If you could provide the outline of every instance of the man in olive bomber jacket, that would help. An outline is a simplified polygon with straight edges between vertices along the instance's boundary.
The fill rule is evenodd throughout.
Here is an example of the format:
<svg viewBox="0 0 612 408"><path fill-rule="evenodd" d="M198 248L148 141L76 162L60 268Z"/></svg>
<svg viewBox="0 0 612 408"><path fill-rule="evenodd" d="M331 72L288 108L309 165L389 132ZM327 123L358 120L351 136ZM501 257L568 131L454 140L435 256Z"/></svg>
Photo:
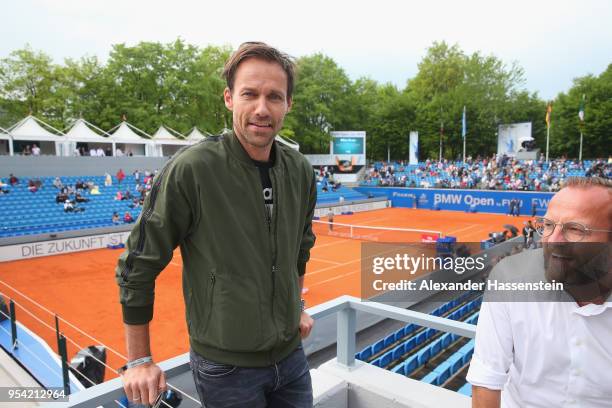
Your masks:
<svg viewBox="0 0 612 408"><path fill-rule="evenodd" d="M152 360L149 342L149 323L153 317L155 278L171 260L174 249L179 245L183 262L183 289L190 346L190 362L198 394L205 407L312 407L312 386L301 339L309 335L314 322L302 309L301 292L305 270L315 238L311 228L316 200L316 181L312 167L301 153L273 141L292 102L294 67L290 57L263 43L244 43L227 61L224 72L227 83L223 98L233 117L233 130L183 149L169 160L156 178L116 269L126 333L128 364L121 370L127 398L138 403L153 403L160 391L166 388L164 374Z"/></svg>

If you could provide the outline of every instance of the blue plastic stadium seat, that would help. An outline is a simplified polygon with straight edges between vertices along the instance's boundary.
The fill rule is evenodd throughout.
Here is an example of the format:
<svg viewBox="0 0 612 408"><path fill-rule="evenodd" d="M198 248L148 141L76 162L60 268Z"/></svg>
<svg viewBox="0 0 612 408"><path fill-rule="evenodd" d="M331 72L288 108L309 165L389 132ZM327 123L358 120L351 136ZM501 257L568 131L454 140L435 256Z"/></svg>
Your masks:
<svg viewBox="0 0 612 408"><path fill-rule="evenodd" d="M426 338L428 339L433 337L438 331L438 330L431 328L430 328L426 330Z"/></svg>
<svg viewBox="0 0 612 408"><path fill-rule="evenodd" d="M384 339L384 346L385 348L388 347L395 342L395 333L393 333L389 335Z"/></svg>
<svg viewBox="0 0 612 408"><path fill-rule="evenodd" d="M369 346L365 348L359 353L360 355L360 360L367 361L372 355L372 348L373 347Z"/></svg>
<svg viewBox="0 0 612 408"><path fill-rule="evenodd" d="M463 355L459 353L456 352L447 359L447 362L450 364L451 368L451 373L453 374L459 371L463 366Z"/></svg>
<svg viewBox="0 0 612 408"><path fill-rule="evenodd" d="M393 349L393 360L399 360L405 353L405 343L402 343L402 344L398 346Z"/></svg>
<svg viewBox="0 0 612 408"><path fill-rule="evenodd" d="M408 324L404 329L404 334L406 335L410 334L415 330L416 326L413 324Z"/></svg>
<svg viewBox="0 0 612 408"><path fill-rule="evenodd" d="M418 355L416 355L411 357L404 363L404 371L406 376L410 375L419 365Z"/></svg>
<svg viewBox="0 0 612 408"><path fill-rule="evenodd" d="M390 351L386 353L380 358L380 367L384 368L385 367L389 365L393 360L393 351Z"/></svg>
<svg viewBox="0 0 612 408"><path fill-rule="evenodd" d="M377 359L371 362L371 364L376 366L381 367L380 362L381 359L379 359L381 358Z"/></svg>
<svg viewBox="0 0 612 408"><path fill-rule="evenodd" d="M391 371L395 373L401 374L401 375L405 376L405 363L401 363L393 368Z"/></svg>
<svg viewBox="0 0 612 408"><path fill-rule="evenodd" d="M431 355L434 356L440 353L442 349L441 339L438 339L432 343L430 347L431 351Z"/></svg>
<svg viewBox="0 0 612 408"><path fill-rule="evenodd" d="M441 337L442 349L445 349L449 347L451 343L451 335L450 333L446 333Z"/></svg>
<svg viewBox="0 0 612 408"><path fill-rule="evenodd" d="M381 339L373 345L372 350L372 352L374 355L378 353L383 350L384 346L384 339Z"/></svg>
<svg viewBox="0 0 612 408"><path fill-rule="evenodd" d="M417 338L413 336L403 344L405 344L405 353L408 353L414 349L417 343L416 342Z"/></svg>
<svg viewBox="0 0 612 408"><path fill-rule="evenodd" d="M438 385L438 373L432 372L430 372L423 378L420 380L423 382L434 385Z"/></svg>
<svg viewBox="0 0 612 408"><path fill-rule="evenodd" d="M423 331L419 333L416 338L416 345L420 345L420 344L424 343L427 338L427 334L426 331Z"/></svg>
<svg viewBox="0 0 612 408"><path fill-rule="evenodd" d="M405 332L405 327L402 327L396 331L395 336L396 340L400 340L403 339Z"/></svg>
<svg viewBox="0 0 612 408"><path fill-rule="evenodd" d="M449 379L451 375L451 366L448 362L444 362L434 369L434 372L438 374L437 383L436 385L441 385Z"/></svg>
<svg viewBox="0 0 612 408"><path fill-rule="evenodd" d="M420 351L419 351L417 355L418 359L418 365L421 366L423 365L430 359L431 355L431 348L427 347Z"/></svg>

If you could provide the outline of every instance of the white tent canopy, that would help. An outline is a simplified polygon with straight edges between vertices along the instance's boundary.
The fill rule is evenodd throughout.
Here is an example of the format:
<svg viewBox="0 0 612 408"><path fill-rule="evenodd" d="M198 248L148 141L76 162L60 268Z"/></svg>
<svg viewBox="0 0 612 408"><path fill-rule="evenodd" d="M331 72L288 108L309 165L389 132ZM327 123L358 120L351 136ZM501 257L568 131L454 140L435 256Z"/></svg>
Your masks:
<svg viewBox="0 0 612 408"><path fill-rule="evenodd" d="M11 139L9 134L8 130L4 129L5 128L0 127L0 139L10 140Z"/></svg>
<svg viewBox="0 0 612 408"><path fill-rule="evenodd" d="M197 127L194 127L190 133L189 134L186 140L193 143L194 142L198 142L205 138L205 135L200 132Z"/></svg>
<svg viewBox="0 0 612 408"><path fill-rule="evenodd" d="M77 119L65 136L67 140L78 142L108 143L112 143L110 137L111 135L99 128L83 119Z"/></svg>
<svg viewBox="0 0 612 408"><path fill-rule="evenodd" d="M145 132L139 129L125 121L122 121L120 125L116 126L114 131L111 136L111 140L116 143L129 143L146 144L150 139L152 137ZM141 134L146 137L141 137L135 130Z"/></svg>
<svg viewBox="0 0 612 408"><path fill-rule="evenodd" d="M113 155L117 155L117 148L121 149L123 154L129 154L131 153L138 156L154 156L154 146L151 141L151 136L145 132L124 120L108 132L112 132L110 139L113 141Z"/></svg>
<svg viewBox="0 0 612 408"><path fill-rule="evenodd" d="M30 115L25 118L8 129L12 139L12 144L16 141L22 142L22 141L38 142L42 154L51 155L59 155L61 150L62 142L65 140L62 132L38 118ZM49 131L48 129L52 130L53 132Z"/></svg>
<svg viewBox="0 0 612 408"><path fill-rule="evenodd" d="M168 128L163 125L161 125L152 138L157 144L171 144L182 145L191 144L186 140L184 139L182 135L178 132L170 128Z"/></svg>
<svg viewBox="0 0 612 408"><path fill-rule="evenodd" d="M183 135L171 128L161 125L152 138L154 142L153 151L153 155L157 157L169 157L174 155L182 146L192 144L191 142L182 138Z"/></svg>
<svg viewBox="0 0 612 408"><path fill-rule="evenodd" d="M81 118L75 121L70 129L65 135L66 139L64 151L63 155L68 156L73 154L77 154L77 143L87 144L87 149L90 150L98 148L104 148L104 145L112 144L113 142L110 138L110 134Z"/></svg>
<svg viewBox="0 0 612 408"><path fill-rule="evenodd" d="M5 128L0 127L0 155L13 155L13 149L12 140L8 131L9 130L3 129Z"/></svg>
<svg viewBox="0 0 612 408"><path fill-rule="evenodd" d="M64 140L57 134L63 135L63 133L41 120L31 115L29 115L21 121L9 128L13 140L34 141L50 141L55 142ZM56 134L51 132L42 126L41 124L48 128L58 133Z"/></svg>

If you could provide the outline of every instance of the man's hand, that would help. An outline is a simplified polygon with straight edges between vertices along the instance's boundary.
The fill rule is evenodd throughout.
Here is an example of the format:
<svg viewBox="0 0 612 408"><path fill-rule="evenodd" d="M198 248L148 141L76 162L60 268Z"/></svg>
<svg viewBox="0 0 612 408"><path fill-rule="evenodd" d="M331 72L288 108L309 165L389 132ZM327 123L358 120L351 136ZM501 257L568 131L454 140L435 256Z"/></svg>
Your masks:
<svg viewBox="0 0 612 408"><path fill-rule="evenodd" d="M301 312L299 330L300 330L301 338L304 339L308 337L311 331L314 324L314 320L311 318L309 314L303 311Z"/></svg>
<svg viewBox="0 0 612 408"><path fill-rule="evenodd" d="M165 373L154 363L147 363L126 370L122 376L124 388L127 398L135 403L149 405L153 405L159 393L166 389Z"/></svg>

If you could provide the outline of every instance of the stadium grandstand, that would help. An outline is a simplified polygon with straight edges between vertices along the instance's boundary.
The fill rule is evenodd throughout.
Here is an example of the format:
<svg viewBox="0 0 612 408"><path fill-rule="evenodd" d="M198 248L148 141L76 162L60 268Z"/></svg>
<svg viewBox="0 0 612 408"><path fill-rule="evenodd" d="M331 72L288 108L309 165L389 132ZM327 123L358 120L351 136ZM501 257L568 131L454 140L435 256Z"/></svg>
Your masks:
<svg viewBox="0 0 612 408"><path fill-rule="evenodd" d="M467 163L427 161L412 166L402 162L376 162L358 170L364 175L360 183L346 185L328 168L315 163L318 196L315 219L318 250L335 250L317 253L307 274L305 297L312 300L307 310L316 322L316 332L303 343L312 371L315 407L471 407L471 386L465 379L474 349L475 330L483 295L481 291L427 292L416 298L387 300L360 297L358 276L361 244L368 242L415 242L421 244L428 240L464 238L481 244L477 253L460 256L488 255L487 271L503 257L524 250L523 240L516 233L501 240L487 239L494 230L520 228L524 219L513 221L494 213L506 212L507 203L515 197L541 215L552 193L569 176L611 175L610 163L602 160L582 161L518 161L505 156L467 161ZM0 208L4 216L0 223L0 300L0 365L6 386L30 386L38 384L67 396L62 404L72 407L129 407L116 368L125 361L117 321L91 335L80 324L78 316L43 294L47 289L40 276L54 276L53 294L89 297L89 304L116 305L116 299L95 298L97 291L107 284L110 268L98 276L91 270L91 288L81 277L79 285L61 291L61 277L53 269L53 257L64 263L61 274L82 266L91 257L97 258L93 268L99 270L113 264L118 254L108 249L123 246L132 221L140 215L144 197L152 190L157 172L175 148L142 148L142 157L117 154L117 149L131 149L133 142L123 138L120 146L111 145L112 157L87 157L82 141L69 146L80 154L2 157L4 174L1 180ZM166 355L160 366L166 373L169 392L164 397L161 406L200 407L186 352ZM444 196L424 197L426 190L464 189L456 209ZM43 269L39 278L23 281L14 270ZM170 143L176 133L160 128L158 142ZM482 275L467 272L460 280L481 279ZM82 238L95 237L97 244L82 245ZM63 242L56 258L44 248L58 247ZM178 281L180 265L168 272ZM436 226L428 214L433 214L440 221ZM183 140L197 143L199 136ZM324 278L318 281L310 277L318 274ZM133 219L123 219L128 211ZM338 217L330 221L330 212Z"/></svg>

